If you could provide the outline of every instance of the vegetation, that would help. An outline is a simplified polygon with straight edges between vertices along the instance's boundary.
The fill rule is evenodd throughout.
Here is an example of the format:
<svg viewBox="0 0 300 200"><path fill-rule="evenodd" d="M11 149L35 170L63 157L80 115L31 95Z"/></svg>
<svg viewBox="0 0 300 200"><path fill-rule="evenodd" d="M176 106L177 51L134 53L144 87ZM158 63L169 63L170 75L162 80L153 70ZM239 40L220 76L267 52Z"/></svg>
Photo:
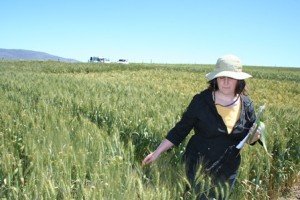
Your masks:
<svg viewBox="0 0 300 200"><path fill-rule="evenodd" d="M207 87L204 75L211 70L213 66L197 65L178 65L132 64L127 65L107 64L44 62L9 62L1 61L0 66L0 142L0 197L10 199L182 199L187 183L181 159L185 144L171 150L164 154L155 164L145 167L140 166L142 158L156 147L180 117L193 95ZM242 163L231 199L274 199L281 194L299 178L300 162L300 101L300 69L256 67L249 66L244 69L255 77L248 80L250 95L256 106L266 103L267 108L263 119L267 127L267 145L272 158L265 154L263 147L259 145L245 147L242 152ZM192 193L186 198L195 199L196 195Z"/></svg>

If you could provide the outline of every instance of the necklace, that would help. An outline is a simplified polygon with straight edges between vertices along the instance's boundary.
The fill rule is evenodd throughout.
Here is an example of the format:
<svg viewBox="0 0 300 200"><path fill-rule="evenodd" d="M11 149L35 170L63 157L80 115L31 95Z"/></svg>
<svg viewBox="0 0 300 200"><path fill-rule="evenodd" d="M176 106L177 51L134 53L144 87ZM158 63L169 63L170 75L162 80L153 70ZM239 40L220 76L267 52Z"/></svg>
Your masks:
<svg viewBox="0 0 300 200"><path fill-rule="evenodd" d="M219 105L223 107L228 107L234 104L239 100L240 96L240 93L238 96L233 102L227 105L223 105L221 104L215 103L216 98L215 97L215 91L213 91L213 100L215 104L215 105Z"/></svg>

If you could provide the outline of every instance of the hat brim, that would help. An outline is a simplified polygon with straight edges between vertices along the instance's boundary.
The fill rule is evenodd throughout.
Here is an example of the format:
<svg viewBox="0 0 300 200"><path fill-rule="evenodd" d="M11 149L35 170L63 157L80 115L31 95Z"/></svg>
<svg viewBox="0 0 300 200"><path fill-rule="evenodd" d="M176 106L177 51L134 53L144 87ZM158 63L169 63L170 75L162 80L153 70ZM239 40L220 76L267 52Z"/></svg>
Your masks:
<svg viewBox="0 0 300 200"><path fill-rule="evenodd" d="M226 71L220 71L222 72L214 71L212 72L211 72L207 74L206 73L206 77L209 81L219 77L227 77L239 80L242 80L252 77L250 74L243 72Z"/></svg>

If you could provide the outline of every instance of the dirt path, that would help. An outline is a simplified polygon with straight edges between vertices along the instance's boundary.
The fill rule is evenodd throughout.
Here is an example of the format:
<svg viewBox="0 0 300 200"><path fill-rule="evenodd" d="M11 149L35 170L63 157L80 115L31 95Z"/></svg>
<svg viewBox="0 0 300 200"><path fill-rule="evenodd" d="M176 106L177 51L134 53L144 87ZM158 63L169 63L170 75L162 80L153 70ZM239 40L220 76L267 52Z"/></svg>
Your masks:
<svg viewBox="0 0 300 200"><path fill-rule="evenodd" d="M300 200L300 182L298 182L298 183L294 185L291 189L289 194L288 195L284 197L280 197L279 200Z"/></svg>

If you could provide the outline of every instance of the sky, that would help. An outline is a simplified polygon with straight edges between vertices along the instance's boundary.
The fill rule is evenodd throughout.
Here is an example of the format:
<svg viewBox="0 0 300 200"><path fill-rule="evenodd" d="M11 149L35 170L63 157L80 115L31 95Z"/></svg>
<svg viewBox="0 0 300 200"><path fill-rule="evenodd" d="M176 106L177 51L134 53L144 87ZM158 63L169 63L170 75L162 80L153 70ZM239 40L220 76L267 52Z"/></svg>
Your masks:
<svg viewBox="0 0 300 200"><path fill-rule="evenodd" d="M127 59L131 62L158 63L164 63L215 64L218 57L228 54L234 54L238 56L244 65L271 66L300 67L300 0L254 0L250 1L242 0L150 0L146 1L142 0L81 0L8 0L1 2L0 21L1 25L0 34L0 48L11 49L24 49L44 52L62 57L75 59L85 62L92 56L104 57L114 61L122 58Z"/></svg>

